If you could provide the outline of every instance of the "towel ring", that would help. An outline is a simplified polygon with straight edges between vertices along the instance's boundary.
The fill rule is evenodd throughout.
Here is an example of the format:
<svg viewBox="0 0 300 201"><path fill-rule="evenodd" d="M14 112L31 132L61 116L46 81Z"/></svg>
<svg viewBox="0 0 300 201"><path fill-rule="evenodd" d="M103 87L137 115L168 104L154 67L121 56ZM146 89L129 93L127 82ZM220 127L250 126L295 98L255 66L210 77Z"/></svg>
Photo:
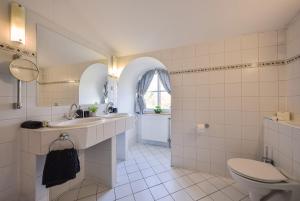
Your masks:
<svg viewBox="0 0 300 201"><path fill-rule="evenodd" d="M71 143L73 148L75 148L75 145L72 140L70 140L69 134L65 133L61 133L59 137L50 143L49 148L49 153L51 150L51 148L56 142L61 141L67 141Z"/></svg>

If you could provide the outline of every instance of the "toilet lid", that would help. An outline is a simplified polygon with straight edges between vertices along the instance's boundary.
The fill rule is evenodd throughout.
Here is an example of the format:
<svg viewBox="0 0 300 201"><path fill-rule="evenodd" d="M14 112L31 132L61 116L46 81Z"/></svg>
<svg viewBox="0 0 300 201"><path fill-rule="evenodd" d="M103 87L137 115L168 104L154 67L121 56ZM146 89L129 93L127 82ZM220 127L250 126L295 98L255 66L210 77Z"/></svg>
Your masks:
<svg viewBox="0 0 300 201"><path fill-rule="evenodd" d="M227 163L231 170L237 174L244 177L257 181L268 183L276 183L289 180L288 179L288 178L283 175L280 171L270 164L262 162L249 159L235 158L234 159L230 159Z"/></svg>

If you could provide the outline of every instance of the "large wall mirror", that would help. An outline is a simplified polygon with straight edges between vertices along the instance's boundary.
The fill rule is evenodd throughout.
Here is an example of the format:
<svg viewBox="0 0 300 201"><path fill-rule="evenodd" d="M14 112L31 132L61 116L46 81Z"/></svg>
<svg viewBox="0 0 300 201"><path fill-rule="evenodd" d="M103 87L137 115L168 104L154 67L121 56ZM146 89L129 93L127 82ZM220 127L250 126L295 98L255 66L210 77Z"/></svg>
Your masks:
<svg viewBox="0 0 300 201"><path fill-rule="evenodd" d="M37 87L38 97L38 106L54 106L69 105L73 103L86 104L91 104L96 102L100 103L103 98L103 87L106 81L108 72L107 63L107 58L101 54L81 45L70 39L41 25L37 25L37 64L40 71Z"/></svg>

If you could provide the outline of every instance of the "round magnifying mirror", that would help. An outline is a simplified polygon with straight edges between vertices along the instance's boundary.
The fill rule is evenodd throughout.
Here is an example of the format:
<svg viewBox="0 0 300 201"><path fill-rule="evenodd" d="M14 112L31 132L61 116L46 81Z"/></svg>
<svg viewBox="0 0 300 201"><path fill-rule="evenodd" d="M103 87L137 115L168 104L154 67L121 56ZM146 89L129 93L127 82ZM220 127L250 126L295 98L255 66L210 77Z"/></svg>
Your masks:
<svg viewBox="0 0 300 201"><path fill-rule="evenodd" d="M30 60L22 59L15 59L10 63L9 68L12 75L17 79L22 81L29 82L35 80L37 80L39 73L38 67L31 61Z"/></svg>

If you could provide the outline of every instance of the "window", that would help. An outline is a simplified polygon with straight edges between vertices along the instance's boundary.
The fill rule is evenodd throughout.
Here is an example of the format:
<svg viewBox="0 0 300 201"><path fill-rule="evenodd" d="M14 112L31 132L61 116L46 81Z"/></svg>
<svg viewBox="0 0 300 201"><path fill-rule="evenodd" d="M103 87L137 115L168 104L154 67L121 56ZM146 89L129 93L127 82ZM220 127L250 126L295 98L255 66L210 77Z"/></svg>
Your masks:
<svg viewBox="0 0 300 201"><path fill-rule="evenodd" d="M156 73L155 73L147 91L144 96L144 98L146 106L146 110L152 110L156 107L154 106L159 106L163 109L165 110L169 110L170 108L171 101L171 97L170 95L165 89L159 78L158 74Z"/></svg>

